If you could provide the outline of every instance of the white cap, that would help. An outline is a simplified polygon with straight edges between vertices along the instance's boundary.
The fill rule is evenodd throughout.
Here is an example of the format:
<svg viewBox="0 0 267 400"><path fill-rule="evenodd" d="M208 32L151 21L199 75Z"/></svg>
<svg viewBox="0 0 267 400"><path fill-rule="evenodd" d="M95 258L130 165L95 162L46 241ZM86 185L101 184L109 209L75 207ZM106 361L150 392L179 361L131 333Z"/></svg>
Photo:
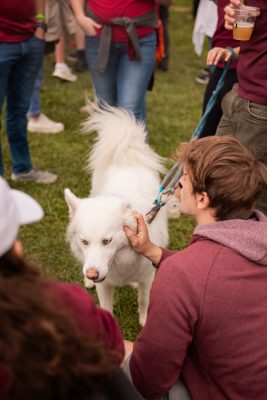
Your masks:
<svg viewBox="0 0 267 400"><path fill-rule="evenodd" d="M43 210L37 201L25 193L17 190L12 190L4 179L0 176L0 256L6 253L12 246L17 237L20 225L28 224L39 221L44 216Z"/></svg>

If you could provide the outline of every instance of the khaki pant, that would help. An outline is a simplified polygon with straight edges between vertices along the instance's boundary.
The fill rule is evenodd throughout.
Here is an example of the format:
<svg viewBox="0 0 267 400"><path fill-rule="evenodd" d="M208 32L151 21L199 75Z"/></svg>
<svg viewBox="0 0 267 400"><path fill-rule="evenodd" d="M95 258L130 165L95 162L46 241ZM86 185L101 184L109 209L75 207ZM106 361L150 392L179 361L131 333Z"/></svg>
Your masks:
<svg viewBox="0 0 267 400"><path fill-rule="evenodd" d="M58 39L65 33L74 34L77 30L77 24L72 11L69 4L69 0L46 0L46 7L45 12L46 16L46 20L48 27L45 39L48 42L53 41Z"/></svg>
<svg viewBox="0 0 267 400"><path fill-rule="evenodd" d="M235 84L232 90L223 97L222 106L223 114L216 132L216 135L223 135L230 134L235 136L239 139L251 149L253 150L258 160L260 160L267 165L267 105L257 103L246 100L240 97L237 93L237 84ZM267 215L267 192L257 200L256 208L263 212Z"/></svg>

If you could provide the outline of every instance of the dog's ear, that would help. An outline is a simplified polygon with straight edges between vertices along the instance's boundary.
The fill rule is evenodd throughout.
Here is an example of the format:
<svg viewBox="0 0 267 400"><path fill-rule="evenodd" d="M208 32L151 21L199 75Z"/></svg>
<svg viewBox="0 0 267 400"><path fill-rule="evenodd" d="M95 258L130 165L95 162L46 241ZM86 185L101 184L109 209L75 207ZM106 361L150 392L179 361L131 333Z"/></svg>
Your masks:
<svg viewBox="0 0 267 400"><path fill-rule="evenodd" d="M124 226L128 226L132 231L136 233L137 231L137 222L133 215L133 211L131 205L128 203L123 203L122 205L122 209L124 216L124 222L123 220Z"/></svg>
<svg viewBox="0 0 267 400"><path fill-rule="evenodd" d="M72 218L79 204L80 200L80 199L73 194L70 189L66 188L65 190L64 188L64 193L65 199L68 205L69 210L69 214L70 218Z"/></svg>

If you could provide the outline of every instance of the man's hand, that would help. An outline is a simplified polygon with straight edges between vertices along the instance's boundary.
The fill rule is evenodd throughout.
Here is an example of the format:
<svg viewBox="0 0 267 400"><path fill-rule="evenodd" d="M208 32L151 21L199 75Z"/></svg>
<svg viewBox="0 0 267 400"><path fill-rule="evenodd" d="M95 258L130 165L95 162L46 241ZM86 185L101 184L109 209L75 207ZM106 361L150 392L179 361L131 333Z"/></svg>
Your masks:
<svg viewBox="0 0 267 400"><path fill-rule="evenodd" d="M231 52L227 49L218 47L215 47L209 51L207 57L207 65L216 65L220 62L227 62L230 60L231 56Z"/></svg>
<svg viewBox="0 0 267 400"><path fill-rule="evenodd" d="M137 233L133 232L129 227L125 226L124 231L130 242L135 251L145 256L151 261L156 264L158 264L161 258L162 252L161 248L152 243L149 237L147 226L142 215L136 212L135 211L134 216L137 222Z"/></svg>
<svg viewBox="0 0 267 400"><path fill-rule="evenodd" d="M239 7L242 5L243 1L239 0L230 0L230 4L226 6L224 10L225 14L224 16L225 22L225 28L229 30L232 30L235 22L235 14L234 9Z"/></svg>
<svg viewBox="0 0 267 400"><path fill-rule="evenodd" d="M235 13L234 9L239 9L243 7L245 10L247 6L243 5L244 1L245 0L229 0L230 2L230 4L226 6L224 10L225 14L224 17L225 21L225 25L224 25L226 29L231 30L233 29L235 22ZM256 10L252 15L257 17L260 13L259 9L256 8Z"/></svg>
<svg viewBox="0 0 267 400"><path fill-rule="evenodd" d="M39 28L36 28L35 32L35 36L39 39L41 40L45 40L45 32L43 28L37 27Z"/></svg>
<svg viewBox="0 0 267 400"><path fill-rule="evenodd" d="M207 65L211 66L212 65L216 65L220 62L228 62L230 59L232 55L231 51L230 50L226 48L215 47L209 51L207 57ZM235 58L237 59L239 54L240 47L236 47L238 48L234 48L233 50L235 54Z"/></svg>

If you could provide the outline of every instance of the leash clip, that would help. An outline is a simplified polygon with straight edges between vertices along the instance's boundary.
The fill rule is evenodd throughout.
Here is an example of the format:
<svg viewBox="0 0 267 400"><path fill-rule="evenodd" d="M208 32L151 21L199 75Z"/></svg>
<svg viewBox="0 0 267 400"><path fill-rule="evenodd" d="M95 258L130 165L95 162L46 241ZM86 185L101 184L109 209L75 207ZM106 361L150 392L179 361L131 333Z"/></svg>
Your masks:
<svg viewBox="0 0 267 400"><path fill-rule="evenodd" d="M158 213L161 208L161 206L162 205L158 204L157 205L151 208L150 211L148 211L145 215L145 221L149 224L154 220Z"/></svg>

